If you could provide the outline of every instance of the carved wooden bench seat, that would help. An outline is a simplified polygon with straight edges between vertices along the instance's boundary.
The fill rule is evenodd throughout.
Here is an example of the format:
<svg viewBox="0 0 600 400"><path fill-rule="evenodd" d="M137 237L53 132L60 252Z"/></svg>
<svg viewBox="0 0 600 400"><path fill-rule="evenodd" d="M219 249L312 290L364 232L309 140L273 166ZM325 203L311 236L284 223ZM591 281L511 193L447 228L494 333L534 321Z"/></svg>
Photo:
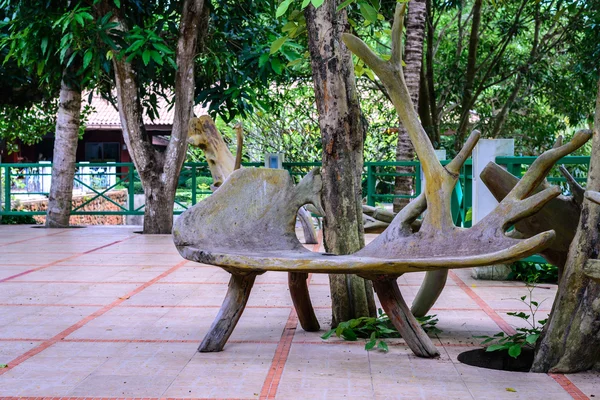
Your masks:
<svg viewBox="0 0 600 400"><path fill-rule="evenodd" d="M303 328L310 331L319 330L306 285L307 273L352 273L371 279L384 309L408 345L417 356L437 357L438 351L416 321L405 302L396 283L398 276L410 272L443 270L510 262L538 253L549 245L555 236L553 231L543 232L527 239L514 239L505 234L508 227L538 211L545 203L559 195L559 188L549 188L530 197L526 197L539 183L554 162L584 143L589 137L583 132L570 143L544 153L491 214L469 229L459 228L443 217L451 215L449 205L451 190L443 192L444 196L427 201L422 195L402 210L385 231L363 249L353 255L339 256L308 251L298 240L295 231L296 213L302 205L311 204L320 210L322 184L318 168L313 170L295 187L287 170L245 169L235 171L213 195L183 213L175 223L173 234L176 247L184 258L197 262L221 267L232 274L227 294L220 311L200 347L199 351L221 351L233 331L246 305L256 276L267 271L289 272L290 292ZM419 231L413 232L410 224L427 209L428 202L437 206L426 213ZM428 188L436 188L435 180L427 180ZM472 147L479 136L475 133L470 141ZM456 180L455 175L447 173L444 177Z"/></svg>
<svg viewBox="0 0 600 400"><path fill-rule="evenodd" d="M234 172L213 195L184 212L175 223L173 234L175 243L182 257L193 261L221 267L231 273L229 287L221 309L199 348L201 352L222 350L244 309L257 275L269 271L289 272L290 293L302 327L309 331L319 330L319 325L310 302L306 280L309 273L357 274L371 280L386 313L413 352L420 357L434 357L440 354L406 305L396 282L399 276L407 272L427 271L424 285L426 297L433 298L439 295L448 269L497 264L514 261L537 253L549 246L556 235L551 229L528 238L512 238L505 232L517 222L538 212L546 203L560 194L560 188L551 187L535 192L556 161L583 145L592 136L589 131L581 131L568 143L548 151L538 158L493 211L470 229L454 227L451 210L451 196L462 166L479 139L479 132L474 131L456 157L446 166L441 165L413 107L402 73L402 24L406 3L397 3L392 33L391 55L387 62L375 54L360 39L348 34L343 35L344 43L375 72L383 83L419 157L426 181L423 194L400 212L383 233L363 249L352 255L340 256L309 252L298 240L295 233L295 222L298 209L305 204L311 204L321 211L321 178L318 170L313 170L295 187L287 171L264 169L245 169ZM410 225L423 214L420 230L414 233ZM421 308L420 313L430 305Z"/></svg>

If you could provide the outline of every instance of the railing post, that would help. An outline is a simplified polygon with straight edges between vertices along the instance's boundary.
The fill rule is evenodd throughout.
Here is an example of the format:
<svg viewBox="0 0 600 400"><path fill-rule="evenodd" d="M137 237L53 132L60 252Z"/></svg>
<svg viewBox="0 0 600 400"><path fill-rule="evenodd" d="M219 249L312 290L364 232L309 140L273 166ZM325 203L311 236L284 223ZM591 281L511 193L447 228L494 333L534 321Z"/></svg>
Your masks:
<svg viewBox="0 0 600 400"><path fill-rule="evenodd" d="M196 164L193 164L192 171L192 206L196 204L197 200L197 177L196 179L197 168Z"/></svg>
<svg viewBox="0 0 600 400"><path fill-rule="evenodd" d="M11 172L10 167L9 165L5 165L5 186L4 207L4 211L6 212L10 212L11 210Z"/></svg>
<svg viewBox="0 0 600 400"><path fill-rule="evenodd" d="M414 175L415 181L415 194L417 197L421 194L422 190L422 182L421 178L422 174L421 168L421 164L418 160L417 163L415 167L415 177Z"/></svg>
<svg viewBox="0 0 600 400"><path fill-rule="evenodd" d="M374 168L371 164L367 163L366 162L367 172L367 205L371 206L375 206L375 201L373 196L375 193L375 177L372 168Z"/></svg>
<svg viewBox="0 0 600 400"><path fill-rule="evenodd" d="M129 207L129 213L130 211L133 215L133 211L135 211L134 196L134 170L133 165L128 168L128 185Z"/></svg>

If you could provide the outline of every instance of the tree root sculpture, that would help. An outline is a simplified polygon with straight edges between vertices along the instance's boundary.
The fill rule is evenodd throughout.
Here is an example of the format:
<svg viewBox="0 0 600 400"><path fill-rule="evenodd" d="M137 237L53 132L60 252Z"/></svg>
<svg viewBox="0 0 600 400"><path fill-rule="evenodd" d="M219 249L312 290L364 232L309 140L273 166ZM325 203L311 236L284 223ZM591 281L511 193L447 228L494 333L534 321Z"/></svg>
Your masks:
<svg viewBox="0 0 600 400"><path fill-rule="evenodd" d="M396 278L405 273L420 271L433 271L510 262L535 254L547 248L556 236L552 229L527 238L512 238L505 233L514 224L536 213L546 204L560 194L560 189L552 187L533 194L555 162L584 144L590 137L589 133L579 132L569 143L546 152L537 159L522 178L491 213L468 229L454 226L451 211L451 196L462 166L479 139L479 132L474 132L456 157L445 167L441 165L412 105L403 77L401 55L402 26L405 4L397 3L392 35L392 54L388 61L379 58L359 39L346 33L343 38L348 47L377 74L386 88L401 120L407 130L421 163L426 179L424 193L399 212L385 231L365 247L352 255L334 255L311 252L298 242L294 229L297 210L306 203L321 211L321 178L319 169L313 170L296 186L286 170L248 168L234 171L214 194L186 211L178 218L173 231L175 245L184 258L197 262L221 267L234 275L258 274L267 271L311 273L357 274L373 281L382 304L408 346L419 357L436 357L439 353L407 307L395 282ZM226 327L227 332L232 330L247 298L248 284L231 284L222 309L212 327ZM217 342L218 346L202 346L209 351L219 351L226 335L212 328L203 342ZM411 225L427 209L419 230L414 232ZM310 300L304 295L304 303Z"/></svg>

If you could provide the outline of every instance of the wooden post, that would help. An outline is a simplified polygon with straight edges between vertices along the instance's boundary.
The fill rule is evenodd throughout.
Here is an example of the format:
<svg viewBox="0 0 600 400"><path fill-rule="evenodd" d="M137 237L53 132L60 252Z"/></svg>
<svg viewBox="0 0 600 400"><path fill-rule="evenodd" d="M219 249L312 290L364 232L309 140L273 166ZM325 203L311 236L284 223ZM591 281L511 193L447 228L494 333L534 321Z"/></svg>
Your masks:
<svg viewBox="0 0 600 400"><path fill-rule="evenodd" d="M236 326L244 310L256 277L257 273L251 273L243 275L233 273L231 277L226 295L220 310L215 319L208 332L205 336L198 350L200 352L215 352L222 351L226 343Z"/></svg>
<svg viewBox="0 0 600 400"><path fill-rule="evenodd" d="M288 283L291 297L299 319L300 324L305 331L311 332L318 331L320 327L318 320L316 317L311 301L307 283L308 275L307 273L302 273L288 272Z"/></svg>
<svg viewBox="0 0 600 400"><path fill-rule="evenodd" d="M419 357L432 358L440 356L438 351L411 312L405 302L398 287L395 277L391 278L386 276L380 279L373 280L373 285L383 308L395 327L412 351Z"/></svg>

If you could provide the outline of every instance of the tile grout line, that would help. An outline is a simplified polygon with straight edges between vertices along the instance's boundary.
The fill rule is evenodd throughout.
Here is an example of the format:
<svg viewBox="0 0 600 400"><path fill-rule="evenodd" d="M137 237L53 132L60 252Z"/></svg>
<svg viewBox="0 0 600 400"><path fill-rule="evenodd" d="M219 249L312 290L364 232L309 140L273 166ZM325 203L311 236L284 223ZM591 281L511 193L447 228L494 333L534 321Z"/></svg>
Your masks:
<svg viewBox="0 0 600 400"><path fill-rule="evenodd" d="M275 399L281 379L292 345L298 323L298 314L292 305L290 313L274 355L269 371L263 385L259 398L263 400ZM319 231L317 242L313 247L312 252L318 252L321 246L323 239L323 232ZM307 286L309 285L313 274L309 274L307 281Z"/></svg>
<svg viewBox="0 0 600 400"><path fill-rule="evenodd" d="M581 391L578 387L563 374L553 373L546 374L549 376L563 388L573 399L578 400L588 400L589 398L585 393Z"/></svg>
<svg viewBox="0 0 600 400"><path fill-rule="evenodd" d="M106 304L91 304L49 303L0 303L0 307L102 307ZM184 309L187 308L191 309L204 308L220 308L222 305L207 305L157 304L153 305L147 304L124 304L119 307L126 308L180 308ZM247 305L245 309L287 309L291 306L280 305ZM483 311L479 308L439 308L433 307L430 311L464 311L468 312ZM313 306L314 310L321 309L327 310L332 308L330 306ZM506 312L515 311L512 309L497 309L494 311ZM145 282L128 282L128 284L141 284ZM541 312L550 312L550 309L540 309Z"/></svg>
<svg viewBox="0 0 600 400"><path fill-rule="evenodd" d="M168 270L144 284L140 286L109 304L89 315L73 325L18 357L8 363L6 368L0 370L0 376L58 342L61 341L91 321L111 310L119 305L127 299L142 291L156 282L174 272L187 263L187 260L183 260Z"/></svg>
<svg viewBox="0 0 600 400"><path fill-rule="evenodd" d="M110 243L81 253L77 253L68 257L43 265L39 267L28 270L12 276L6 278L0 279L0 283L6 282L15 278L29 274L58 264L66 261L71 260L84 255L90 254L98 250L109 247L113 245L121 243L136 237L135 235L124 238L124 239Z"/></svg>
<svg viewBox="0 0 600 400"><path fill-rule="evenodd" d="M470 288L469 288L459 276L451 270L449 270L449 275L462 290L477 303L486 314L506 333L510 335L515 334L516 330L507 323L478 295ZM573 383L563 374L554 374L548 373L547 375L556 381L572 398L577 400L582 399L588 399L588 397Z"/></svg>
<svg viewBox="0 0 600 400"><path fill-rule="evenodd" d="M464 379L463 380L463 376L457 368L456 365L452 359L446 347L442 343L442 346L445 352L449 358L452 364L454 369L461 380L465 388L473 400L475 397L471 390Z"/></svg>
<svg viewBox="0 0 600 400"><path fill-rule="evenodd" d="M64 230L62 230L62 231L49 234L45 235L37 236L26 239L20 240L18 241L1 244L0 243L0 247L3 247L11 245L23 243L28 241L33 240L54 236L68 232ZM43 229L47 229L45 228L40 228Z"/></svg>
<svg viewBox="0 0 600 400"><path fill-rule="evenodd" d="M83 397L65 396L39 396L35 397L15 396L10 397L1 397L0 400L255 400L255 398L204 398L160 397L101 397L87 396Z"/></svg>
<svg viewBox="0 0 600 400"><path fill-rule="evenodd" d="M485 312L506 334L511 335L515 334L516 330L505 321L503 320L501 316L497 314L495 310L490 307L481 297L465 284L463 280L453 271L449 269L448 273L449 277L481 308L481 310Z"/></svg>
<svg viewBox="0 0 600 400"><path fill-rule="evenodd" d="M113 339L91 338L82 338L66 339L60 341L64 343L198 343L201 339ZM339 345L362 346L366 343L366 339L350 342L341 340L339 341L324 341L306 340L294 341L293 345L317 345L330 346ZM227 340L231 344L279 344L281 340ZM46 342L49 338L0 338L0 342ZM440 346L451 347L478 347L478 345L465 343L455 344L447 343L449 344L439 344ZM406 342L388 342L389 347L407 347Z"/></svg>

